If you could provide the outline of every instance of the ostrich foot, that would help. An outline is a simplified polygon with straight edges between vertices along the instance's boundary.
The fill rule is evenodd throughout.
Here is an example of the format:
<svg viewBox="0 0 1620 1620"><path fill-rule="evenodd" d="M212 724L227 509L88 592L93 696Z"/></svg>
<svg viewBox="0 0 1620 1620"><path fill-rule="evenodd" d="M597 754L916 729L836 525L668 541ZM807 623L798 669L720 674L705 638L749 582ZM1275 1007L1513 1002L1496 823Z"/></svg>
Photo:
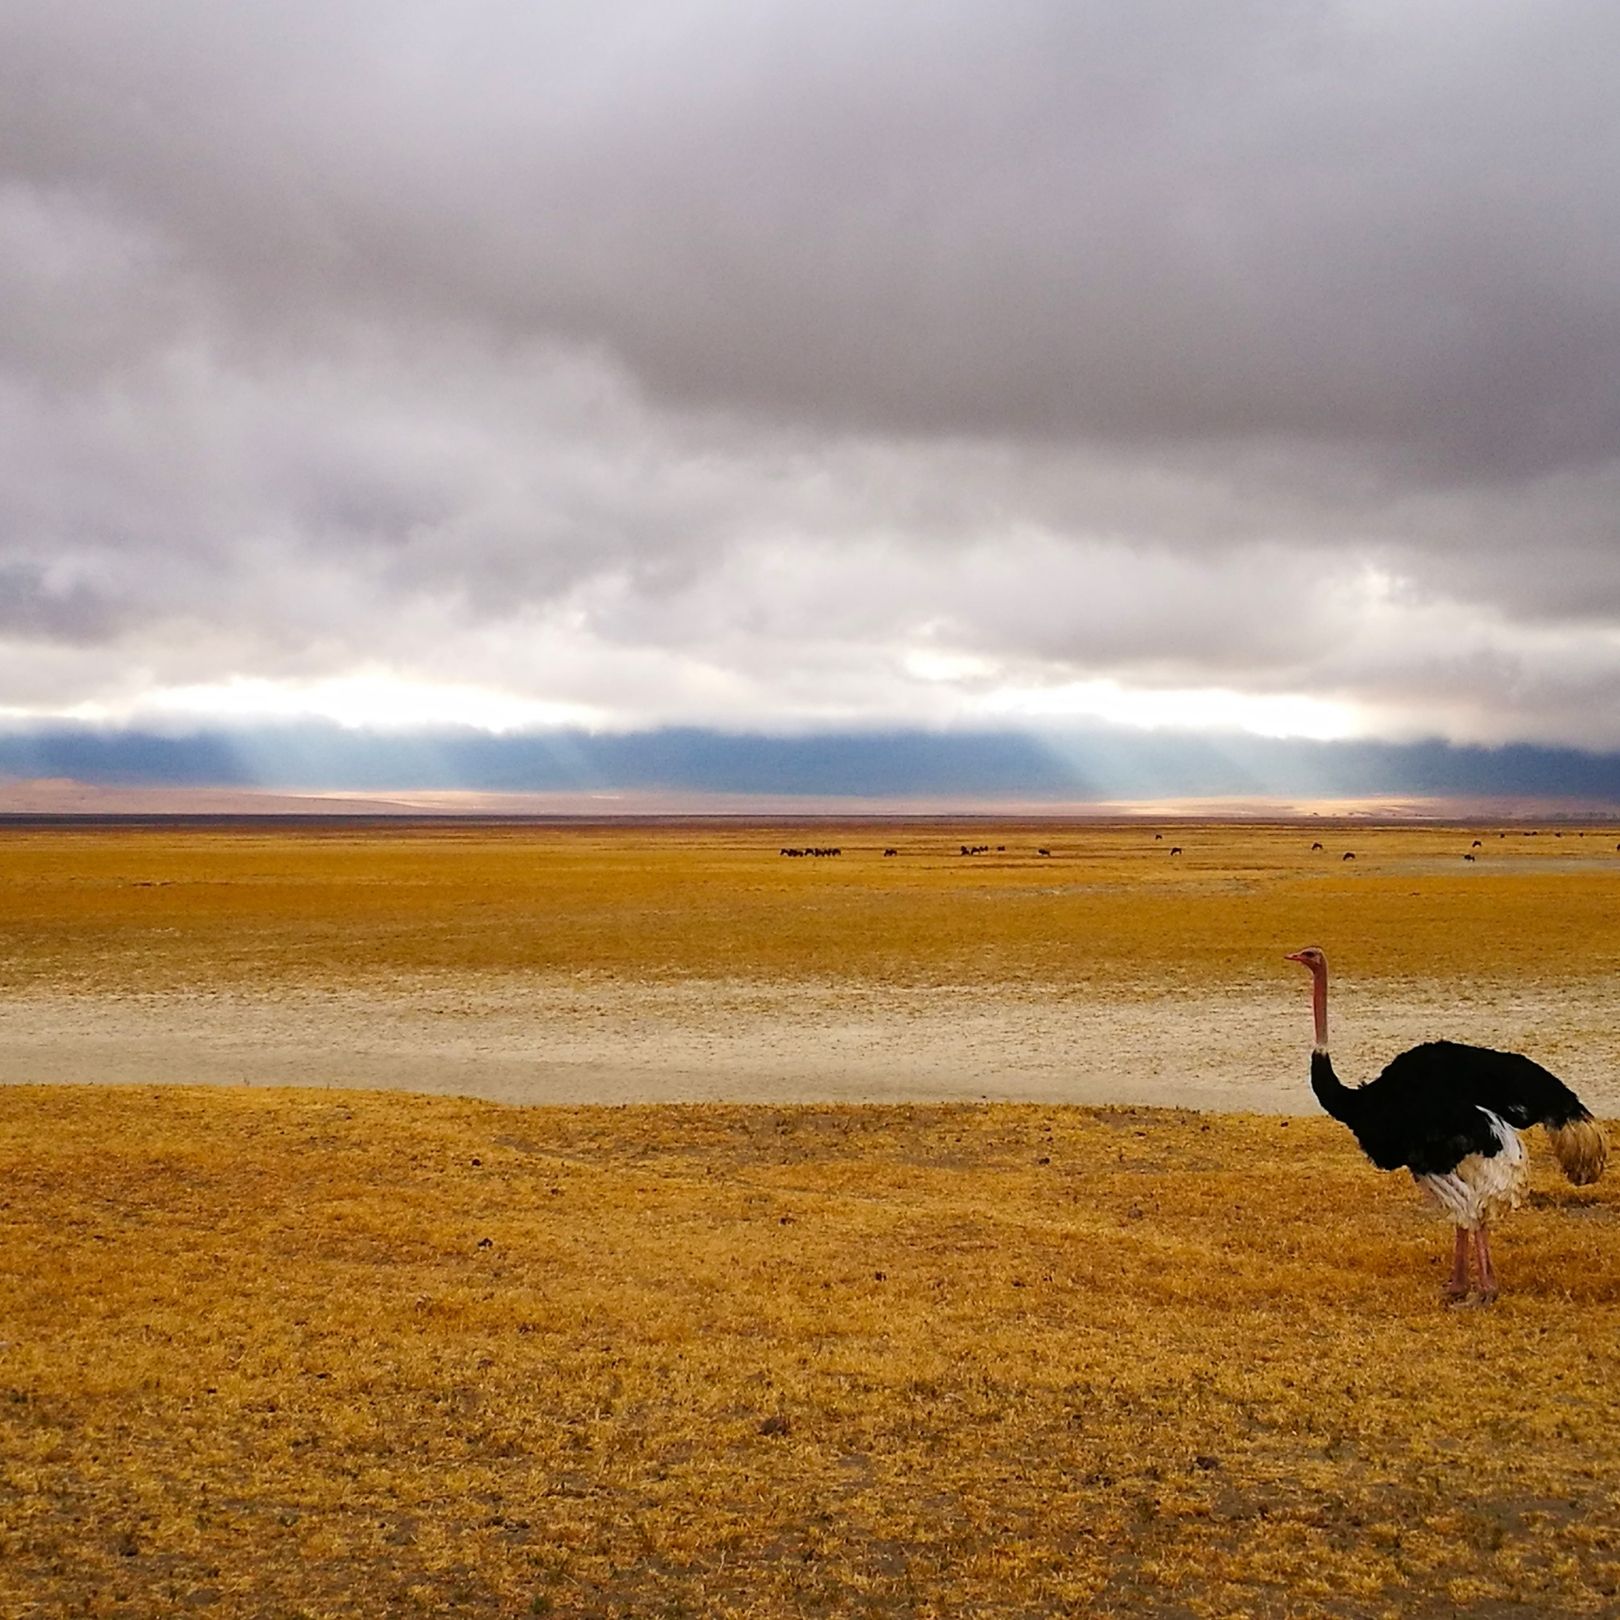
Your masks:
<svg viewBox="0 0 1620 1620"><path fill-rule="evenodd" d="M1448 1306L1455 1306L1463 1303L1470 1297L1470 1289L1468 1283L1448 1280L1443 1286L1440 1292L1442 1303Z"/></svg>

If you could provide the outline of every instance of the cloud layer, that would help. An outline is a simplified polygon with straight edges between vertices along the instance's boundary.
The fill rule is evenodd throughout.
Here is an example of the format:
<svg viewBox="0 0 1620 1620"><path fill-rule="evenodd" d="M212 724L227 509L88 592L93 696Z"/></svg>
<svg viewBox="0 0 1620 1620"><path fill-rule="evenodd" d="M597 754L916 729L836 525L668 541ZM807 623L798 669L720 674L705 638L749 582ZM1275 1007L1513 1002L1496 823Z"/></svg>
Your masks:
<svg viewBox="0 0 1620 1620"><path fill-rule="evenodd" d="M1230 724L1297 709L1301 728L1620 747L1620 107L1611 90L1620 14L1599 3L892 6L616 2L588 7L292 0L273 6L15 0L0 28L0 715L107 714L255 701L320 707L336 683L405 681L478 719L765 729L984 723L1016 712L1101 712L1105 693L1216 693Z"/></svg>

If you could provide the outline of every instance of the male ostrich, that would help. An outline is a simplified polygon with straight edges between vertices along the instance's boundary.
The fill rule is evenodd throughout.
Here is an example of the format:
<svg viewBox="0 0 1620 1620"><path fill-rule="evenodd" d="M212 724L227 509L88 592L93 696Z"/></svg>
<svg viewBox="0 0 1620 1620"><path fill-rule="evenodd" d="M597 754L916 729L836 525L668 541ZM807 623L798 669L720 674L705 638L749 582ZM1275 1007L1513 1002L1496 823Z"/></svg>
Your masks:
<svg viewBox="0 0 1620 1620"><path fill-rule="evenodd" d="M1575 1094L1547 1070L1522 1055L1446 1041L1425 1042L1395 1057L1376 1079L1357 1088L1345 1087L1336 1077L1327 1047L1327 962L1321 950L1309 947L1286 957L1304 965L1314 977L1315 1042L1311 1062L1311 1088L1327 1113L1349 1126L1366 1155L1383 1171L1405 1167L1455 1224L1453 1267L1443 1292L1449 1303L1469 1295L1469 1257L1476 1261L1480 1300L1490 1302L1498 1291L1488 1240L1488 1223L1519 1203L1527 1173L1524 1148L1516 1131L1543 1125L1567 1178L1577 1186L1597 1181L1608 1154L1605 1134Z"/></svg>

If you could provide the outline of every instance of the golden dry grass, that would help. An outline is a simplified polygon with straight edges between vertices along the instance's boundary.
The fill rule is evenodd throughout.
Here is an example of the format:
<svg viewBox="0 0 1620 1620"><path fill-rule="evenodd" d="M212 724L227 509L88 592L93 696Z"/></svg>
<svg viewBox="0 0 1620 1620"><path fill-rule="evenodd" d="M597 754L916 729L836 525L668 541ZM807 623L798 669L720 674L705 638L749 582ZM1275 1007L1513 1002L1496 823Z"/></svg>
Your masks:
<svg viewBox="0 0 1620 1620"><path fill-rule="evenodd" d="M1134 991L1171 982L1245 987L1275 976L1279 951L1317 938L1357 982L1427 978L1440 963L1495 979L1609 977L1620 970L1620 864L1615 830L1432 827L1175 825L1156 842L1151 827L1040 823L674 824L621 827L569 825L345 827L0 829L0 968L11 987L141 992L218 985L418 980L436 975L559 974L638 980L741 978L896 985L996 983ZM781 859L779 847L839 844L840 859ZM989 843L990 854L961 858L961 843ZM1475 863L1462 862L1474 836L1483 841Z"/></svg>
<svg viewBox="0 0 1620 1620"><path fill-rule="evenodd" d="M1435 1303L1448 1242L1404 1181L1376 1174L1331 1121L1036 1108L530 1110L370 1093L0 1088L0 1615L577 1616L1534 1615L1620 1612L1620 1266L1614 1255L1619 1182L1577 1192L1556 1181L1542 1152L1535 1197L1497 1240L1507 1296L1494 1310L1444 1313ZM1317 939L1358 984L1417 987L1464 966L1511 998L1620 967L1620 859L1613 830L1302 826L1110 826L906 825L0 830L0 982L12 993L126 994L415 984L527 975L613 982L996 986L1138 997L1174 984L1275 993L1280 951ZM780 845L841 844L839 860L782 860Z"/></svg>
<svg viewBox="0 0 1620 1620"><path fill-rule="evenodd" d="M1498 1241L1507 1294L1495 1309L1446 1313L1435 1304L1445 1239L1405 1184L1370 1171L1332 1122L1038 1108L530 1110L368 1093L9 1088L0 1101L0 1611L9 1616L492 1616L1603 1615L1620 1604L1620 1268L1615 1184L1569 1190L1539 1154L1537 1194Z"/></svg>

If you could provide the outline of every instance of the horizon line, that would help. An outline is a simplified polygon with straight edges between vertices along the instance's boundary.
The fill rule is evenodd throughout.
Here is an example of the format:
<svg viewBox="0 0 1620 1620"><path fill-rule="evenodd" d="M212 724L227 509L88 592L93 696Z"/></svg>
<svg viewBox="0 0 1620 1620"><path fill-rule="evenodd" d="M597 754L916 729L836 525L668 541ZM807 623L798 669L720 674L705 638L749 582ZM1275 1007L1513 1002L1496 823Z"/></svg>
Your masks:
<svg viewBox="0 0 1620 1620"><path fill-rule="evenodd" d="M1038 798L1016 795L917 795L767 794L693 790L562 791L528 792L440 789L415 791L258 789L249 787L159 786L92 783L62 778L0 779L0 818L57 820L230 818L420 820L557 819L607 821L651 818L872 820L881 819L947 819L995 816L1034 820L1332 820L1441 821L1460 817L1516 820L1606 821L1620 819L1620 801L1587 796L1374 794L1361 796L1243 795L1102 799Z"/></svg>

